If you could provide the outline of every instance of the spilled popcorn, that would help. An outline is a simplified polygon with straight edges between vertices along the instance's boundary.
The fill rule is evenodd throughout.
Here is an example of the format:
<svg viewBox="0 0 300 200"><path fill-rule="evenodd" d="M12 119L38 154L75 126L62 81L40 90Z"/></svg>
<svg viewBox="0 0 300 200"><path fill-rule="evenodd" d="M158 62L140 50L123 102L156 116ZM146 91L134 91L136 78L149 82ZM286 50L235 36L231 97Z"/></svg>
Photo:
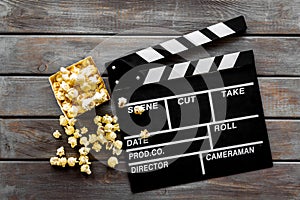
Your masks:
<svg viewBox="0 0 300 200"><path fill-rule="evenodd" d="M62 146L58 148L56 153L57 157L50 157L50 164L54 166L67 167L65 166L73 167L79 164L81 172L90 175L92 172L90 168L91 163L89 160L89 155L92 150L97 153L100 152L104 145L106 150L111 150L113 155L119 156L122 152L123 143L119 140L116 132L119 132L120 130L119 124L117 123L118 119L116 116L111 116L107 114L103 116L97 116L94 118L94 122L97 126L97 130L95 134L89 134L87 137L86 134L90 131L85 127L75 128L76 119L74 118L69 119L63 115L60 116L59 121L60 125L64 126L65 133L68 137L68 142L71 148L80 147L78 151L80 157L65 157L66 153L64 147ZM118 163L118 157L112 156L107 161L109 167L115 168ZM54 137L61 137L61 134L57 129L53 134Z"/></svg>

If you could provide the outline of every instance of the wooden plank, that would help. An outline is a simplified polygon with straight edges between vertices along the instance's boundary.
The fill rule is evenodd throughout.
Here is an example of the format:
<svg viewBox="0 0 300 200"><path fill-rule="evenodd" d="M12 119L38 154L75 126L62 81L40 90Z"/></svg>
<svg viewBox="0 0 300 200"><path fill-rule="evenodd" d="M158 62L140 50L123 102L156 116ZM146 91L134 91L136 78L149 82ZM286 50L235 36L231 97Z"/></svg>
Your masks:
<svg viewBox="0 0 300 200"><path fill-rule="evenodd" d="M249 33L258 33L266 34L270 33L289 34L298 34L300 30L299 23L299 1L295 0L275 0L271 1L265 0L257 1L259 0L249 1L245 0L235 1L218 0L216 1L196 1L192 0L182 1L171 0L163 1L159 0L153 1L142 1L128 0L125 4L121 1L82 1L76 0L71 2L65 1L58 2L54 0L48 1L43 0L34 2L23 0L9 0L1 2L1 26L0 31L7 33L21 33L26 32L30 33L34 32L43 33L89 33L93 34L106 33L118 33L130 29L144 27L152 27L170 29L184 32L205 27L217 22L227 20L236 16L243 15L247 18L248 30Z"/></svg>
<svg viewBox="0 0 300 200"><path fill-rule="evenodd" d="M52 137L52 132L56 130L63 132L62 128L59 125L58 119L3 119L0 132L0 159L48 159L56 154L56 149L61 146L65 147L68 156L76 155L76 150L69 148L65 135L62 140L57 140ZM300 120L267 120L267 125L273 158L275 160L300 160L299 152L300 152ZM95 158L99 160L106 160L108 155L103 151L99 153L92 153Z"/></svg>
<svg viewBox="0 0 300 200"><path fill-rule="evenodd" d="M175 36L144 36L126 37L116 36L112 37L102 36L83 36L81 37L75 36L6 36L0 38L0 44L3 48L0 51L0 74L16 74L47 75L57 72L61 66L67 66L89 55L93 56L102 74L105 70L105 63L135 50L156 44L174 37ZM298 58L300 42L300 37L247 37L237 37L221 40L206 47L207 52L201 48L195 48L193 52L195 52L195 59L203 57L218 55L238 51L253 49L255 53L257 71L259 75L285 75L300 76L299 66L300 62Z"/></svg>
<svg viewBox="0 0 300 200"><path fill-rule="evenodd" d="M0 85L1 105L0 116L57 116L61 114L58 106L55 100L47 77L37 77L31 76L25 77L17 76L12 76L8 77L0 77ZM264 108L265 116L270 117L300 117L300 106L299 108L300 101L299 97L300 89L300 78L272 78L264 77L259 79L260 89ZM108 111L112 108L109 102L107 105L101 107L103 111Z"/></svg>
<svg viewBox="0 0 300 200"><path fill-rule="evenodd" d="M126 173L108 169L104 166L98 163L93 163L93 174L88 177L81 175L77 169L58 169L52 168L47 162L0 162L0 172L1 176L0 183L0 194L3 199L65 199L69 198L76 199L83 199L87 197L91 199L169 199L215 199L222 196L222 199L254 199L298 199L300 195L299 177L300 169L299 163L295 164L275 164L273 168L245 173L226 177L218 178L181 185L142 193L134 194L130 192L129 184Z"/></svg>

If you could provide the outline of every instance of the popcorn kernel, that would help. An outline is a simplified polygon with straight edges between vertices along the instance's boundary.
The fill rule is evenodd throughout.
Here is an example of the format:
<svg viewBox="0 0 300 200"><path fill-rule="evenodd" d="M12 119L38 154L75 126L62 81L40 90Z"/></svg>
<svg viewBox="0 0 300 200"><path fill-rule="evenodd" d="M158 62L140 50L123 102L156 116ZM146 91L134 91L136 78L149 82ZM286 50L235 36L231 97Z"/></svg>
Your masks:
<svg viewBox="0 0 300 200"><path fill-rule="evenodd" d="M53 137L57 139L59 139L61 137L61 133L57 130L53 133Z"/></svg>
<svg viewBox="0 0 300 200"><path fill-rule="evenodd" d="M89 130L85 127L83 127L82 126L81 131L82 134L86 134L88 131Z"/></svg>
<svg viewBox="0 0 300 200"><path fill-rule="evenodd" d="M63 157L61 156L65 155L64 147L62 145L61 147L57 149L57 151L56 155L58 155L59 157Z"/></svg>
<svg viewBox="0 0 300 200"><path fill-rule="evenodd" d="M85 156L89 154L90 150L90 148L85 147L81 147L79 150L80 155L81 155Z"/></svg>
<svg viewBox="0 0 300 200"><path fill-rule="evenodd" d="M114 168L115 168L115 167L118 163L118 159L115 157L113 156L109 158L107 162L109 167Z"/></svg>
<svg viewBox="0 0 300 200"><path fill-rule="evenodd" d="M119 108L123 108L126 104L127 103L127 99L123 97L122 97L118 99L118 104Z"/></svg>
<svg viewBox="0 0 300 200"><path fill-rule="evenodd" d="M77 147L77 139L74 137L69 137L68 140L68 142L71 146L73 149L76 145Z"/></svg>
<svg viewBox="0 0 300 200"><path fill-rule="evenodd" d="M119 140L117 140L114 142L114 146L118 149L121 149L123 144L123 142Z"/></svg>
<svg viewBox="0 0 300 200"><path fill-rule="evenodd" d="M97 152L99 152L102 148L102 146L97 142L95 142L92 147L92 149L96 151Z"/></svg>
<svg viewBox="0 0 300 200"><path fill-rule="evenodd" d="M74 157L69 157L67 161L67 162L70 167L74 167L76 164L77 163L78 163L77 159Z"/></svg>
<svg viewBox="0 0 300 200"><path fill-rule="evenodd" d="M145 129L141 131L140 136L143 140L144 139L149 138L150 134L147 129Z"/></svg>
<svg viewBox="0 0 300 200"><path fill-rule="evenodd" d="M140 115L146 110L141 106L135 106L134 109L134 113L138 115Z"/></svg>
<svg viewBox="0 0 300 200"><path fill-rule="evenodd" d="M83 173L85 173L89 175L92 173L90 169L90 166L86 164L85 164L80 167L80 171Z"/></svg>

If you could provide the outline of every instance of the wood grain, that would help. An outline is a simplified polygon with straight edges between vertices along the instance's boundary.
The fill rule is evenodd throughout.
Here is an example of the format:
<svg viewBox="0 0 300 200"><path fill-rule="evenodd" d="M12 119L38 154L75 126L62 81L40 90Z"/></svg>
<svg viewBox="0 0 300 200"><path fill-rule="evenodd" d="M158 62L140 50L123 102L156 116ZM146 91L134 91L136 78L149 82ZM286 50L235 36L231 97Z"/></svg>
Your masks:
<svg viewBox="0 0 300 200"><path fill-rule="evenodd" d="M89 55L93 56L101 73L105 71L105 63L135 50L147 47L175 37L173 36L142 36L134 37L116 36L112 37L104 36L28 36L6 36L0 38L0 56L0 74L33 75L47 75L55 73L61 67L68 66ZM193 58L197 59L203 57L219 55L232 52L253 49L256 57L256 66L258 74L265 76L282 75L286 76L290 75L295 76L299 76L300 72L299 68L300 62L298 58L300 42L300 37L244 37L234 37L218 41L205 47L206 51L202 48L195 48L193 51L195 56Z"/></svg>
<svg viewBox="0 0 300 200"><path fill-rule="evenodd" d="M68 156L76 155L76 150L69 148L65 135L62 140L57 140L52 137L52 133L56 130L63 132L62 128L59 125L58 119L3 119L2 121L0 133L0 159L48 159L56 154L56 149L61 146L65 147ZM300 152L300 120L266 120L273 158L275 160L300 160L299 152ZM108 155L103 151L99 153L92 153L97 160L105 160Z"/></svg>
<svg viewBox="0 0 300 200"><path fill-rule="evenodd" d="M300 164L275 164L273 168L236 175L203 181L136 194L130 192L129 184L125 173L108 169L100 163L92 163L93 174L88 177L81 175L77 169L57 169L53 168L46 162L2 162L0 164L0 172L1 176L0 183L0 194L3 199L66 199L71 197L73 199L82 199L86 198L93 199L158 199L215 199L221 197L224 199L245 199L245 197L252 199L298 199L300 195L299 177L300 169Z"/></svg>
<svg viewBox="0 0 300 200"><path fill-rule="evenodd" d="M56 102L47 77L40 77L30 76L26 77L16 76L10 76L8 77L0 77L0 96L2 97L1 102L0 116L57 116L61 114L61 112ZM260 88L264 109L265 117L300 117L300 107L298 106L300 103L299 95L300 91L300 78L272 78L264 77L259 79ZM104 112L113 109L110 102L104 106L100 107Z"/></svg>
<svg viewBox="0 0 300 200"><path fill-rule="evenodd" d="M1 1L0 8L0 31L4 33L85 33L95 34L108 33L118 33L130 29L145 27L165 28L167 33L171 30L183 31L184 32L197 29L202 28L217 22L227 20L235 16L244 15L246 18L248 27L248 33L263 34L299 34L300 30L299 23L299 1L295 0L275 0L271 1L265 0L258 1L258 0L249 1L245 0L235 1L220 0L208 1L201 0L199 1L189 0L185 1L169 0L165 1L159 0L151 1L141 0L143 1L130 0L125 2L119 1L84 1L80 0L70 1L42 0L38 1L16 0ZM155 32L154 28L151 32Z"/></svg>

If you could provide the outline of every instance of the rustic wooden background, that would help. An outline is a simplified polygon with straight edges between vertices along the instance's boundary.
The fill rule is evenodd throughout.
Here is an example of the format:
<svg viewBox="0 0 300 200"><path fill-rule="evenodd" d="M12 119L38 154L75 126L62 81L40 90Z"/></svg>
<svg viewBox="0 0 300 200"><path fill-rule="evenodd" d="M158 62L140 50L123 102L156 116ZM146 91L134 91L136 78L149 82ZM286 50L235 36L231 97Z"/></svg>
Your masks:
<svg viewBox="0 0 300 200"><path fill-rule="evenodd" d="M0 0L0 154L0 199L84 199L231 199L300 199L300 49L300 0L197 0L187 0L121 1L117 0L95 1L75 0L71 1L17 0ZM93 174L89 177L83 176L76 170L58 170L51 167L48 162L49 157L54 155L55 149L64 143L53 139L51 134L53 130L60 129L57 119L60 114L47 80L48 76L58 70L60 66L67 66L89 54L100 42L105 53L103 59L109 60L117 57L129 48L133 49L139 46L146 46L174 37L174 33L182 33L203 28L211 24L232 18L239 15L244 15L248 25L247 33L240 37L234 37L222 40L213 45L206 46L209 53L218 54L240 50L254 49L256 57L260 87L274 162L274 168L182 185L138 194L131 194L126 174L109 169L97 161L93 163ZM170 30L162 32L153 28L153 33L140 31L134 35L109 39L113 35L127 30L142 27L158 27ZM103 109L110 109L110 104Z"/></svg>

